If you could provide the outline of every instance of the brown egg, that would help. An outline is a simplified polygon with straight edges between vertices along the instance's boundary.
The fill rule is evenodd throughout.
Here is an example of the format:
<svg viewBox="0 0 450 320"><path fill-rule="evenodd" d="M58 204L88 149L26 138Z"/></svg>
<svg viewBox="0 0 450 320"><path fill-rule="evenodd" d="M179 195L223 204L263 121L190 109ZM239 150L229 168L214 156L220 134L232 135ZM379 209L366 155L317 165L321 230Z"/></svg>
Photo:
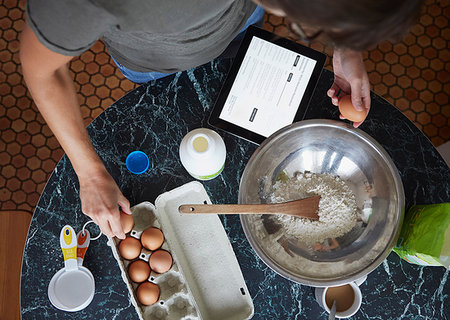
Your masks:
<svg viewBox="0 0 450 320"><path fill-rule="evenodd" d="M132 237L127 237L119 243L119 251L121 255L124 259L131 260L136 258L140 255L142 247L140 241Z"/></svg>
<svg viewBox="0 0 450 320"><path fill-rule="evenodd" d="M351 97L350 95L346 95L341 98L338 103L339 107L339 110L343 117L351 121L356 122L360 122L364 120L366 118L367 114L367 110L365 109L361 111L356 110L353 105L351 101Z"/></svg>
<svg viewBox="0 0 450 320"><path fill-rule="evenodd" d="M131 280L137 283L139 283L148 280L151 270L149 265L146 261L140 260L136 260L129 265L128 269L128 273L130 277Z"/></svg>
<svg viewBox="0 0 450 320"><path fill-rule="evenodd" d="M164 241L164 236L161 230L157 228L153 227L150 227L143 232L141 236L141 240L142 244L146 249L154 251L160 248Z"/></svg>
<svg viewBox="0 0 450 320"><path fill-rule="evenodd" d="M152 270L158 273L164 273L168 271L172 266L173 260L171 255L168 251L160 249L161 250L154 251L151 255L149 260L149 264Z"/></svg>
<svg viewBox="0 0 450 320"><path fill-rule="evenodd" d="M133 229L134 225L134 221L132 215L127 214L121 211L120 212L120 220L124 233L128 233Z"/></svg>
<svg viewBox="0 0 450 320"><path fill-rule="evenodd" d="M160 291L159 286L155 284L147 281L148 282L142 282L137 289L137 297L140 303L147 306L153 304L159 300Z"/></svg>

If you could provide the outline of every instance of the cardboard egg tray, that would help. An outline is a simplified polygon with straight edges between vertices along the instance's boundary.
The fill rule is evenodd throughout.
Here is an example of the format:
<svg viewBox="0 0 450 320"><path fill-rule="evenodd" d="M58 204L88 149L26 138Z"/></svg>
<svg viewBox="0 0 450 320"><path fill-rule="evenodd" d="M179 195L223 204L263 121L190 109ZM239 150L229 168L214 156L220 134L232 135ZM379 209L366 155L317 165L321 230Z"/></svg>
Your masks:
<svg viewBox="0 0 450 320"><path fill-rule="evenodd" d="M128 266L133 260L129 261L122 258L118 250L120 240L116 238L110 238L108 242L119 265L123 279L129 290L132 302L136 309L140 319L173 320L171 319L194 320L233 320L250 319L253 315L254 310L253 303L247 288L235 255L218 215L181 215L178 211L178 207L182 204L194 204L211 203L209 198L202 184L198 182L191 182L178 188L160 195L156 200L154 205L148 202L140 203L132 208L133 217L135 225L129 235L139 239L143 231L152 226L162 230L165 240L161 248L170 252L173 259L173 266L167 273L159 274L152 271L148 280L158 285L160 289L160 298L155 304L148 306L141 305L136 296L136 290L139 284L132 282L128 275ZM152 252L143 248L140 255L137 259L148 260Z"/></svg>

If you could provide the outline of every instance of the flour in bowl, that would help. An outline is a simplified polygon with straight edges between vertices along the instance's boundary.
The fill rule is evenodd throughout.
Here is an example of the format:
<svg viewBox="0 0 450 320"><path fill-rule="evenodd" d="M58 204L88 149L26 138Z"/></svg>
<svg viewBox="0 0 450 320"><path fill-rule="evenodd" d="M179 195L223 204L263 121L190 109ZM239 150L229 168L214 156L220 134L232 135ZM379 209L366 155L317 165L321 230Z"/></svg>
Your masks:
<svg viewBox="0 0 450 320"><path fill-rule="evenodd" d="M321 243L330 238L334 238L342 236L351 230L356 225L357 212L357 208L355 196L353 192L343 180L330 174L318 174L306 172L304 173L298 173L294 176L290 178L279 179L273 186L273 193L269 196L268 200L273 203L283 202L300 199L316 195L321 195L318 214L320 218L316 221L287 215L274 215L276 221L280 223L285 234L307 244Z"/></svg>

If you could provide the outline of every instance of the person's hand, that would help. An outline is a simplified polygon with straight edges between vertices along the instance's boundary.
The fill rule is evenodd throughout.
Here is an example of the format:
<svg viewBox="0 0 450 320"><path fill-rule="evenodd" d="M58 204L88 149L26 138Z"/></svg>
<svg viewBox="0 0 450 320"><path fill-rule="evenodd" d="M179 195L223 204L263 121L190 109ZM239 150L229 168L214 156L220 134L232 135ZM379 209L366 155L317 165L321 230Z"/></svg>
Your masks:
<svg viewBox="0 0 450 320"><path fill-rule="evenodd" d="M352 103L356 109L360 111L365 108L368 114L371 105L370 94L370 86L369 79L363 62L362 53L345 49L335 49L333 56L334 82L332 86L328 91L327 94L331 99L333 104L337 106L339 101L338 94L341 92L351 96ZM356 122L352 124L356 129L362 122ZM339 118L344 119L341 114Z"/></svg>
<svg viewBox="0 0 450 320"><path fill-rule="evenodd" d="M101 170L86 178L80 178L80 196L83 213L90 217L100 228L103 234L111 237L115 236L121 239L126 238L120 220L120 215L118 205L124 213L131 214L129 201L124 197L116 183L106 170Z"/></svg>

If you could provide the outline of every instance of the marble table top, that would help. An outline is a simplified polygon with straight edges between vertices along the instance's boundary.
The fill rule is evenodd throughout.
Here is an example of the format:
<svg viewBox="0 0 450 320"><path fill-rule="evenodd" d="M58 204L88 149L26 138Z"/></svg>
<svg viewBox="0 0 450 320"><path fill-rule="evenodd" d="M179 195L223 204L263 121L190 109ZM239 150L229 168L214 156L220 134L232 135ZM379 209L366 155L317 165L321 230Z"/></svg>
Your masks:
<svg viewBox="0 0 450 320"><path fill-rule="evenodd" d="M178 154L179 143L184 135L194 128L207 127L208 116L231 64L231 60L215 60L208 64L143 85L130 92L100 115L88 128L93 144L112 176L132 205L145 201L153 202L161 194L193 180L181 165ZM81 211L78 180L68 159L65 155L58 164L47 184L36 207L26 242L21 276L21 311L23 319L138 319L119 269L104 236L92 243L83 264L94 274L96 285L95 297L86 309L73 313L60 311L52 306L47 296L47 288L51 278L64 264L59 242L59 234L62 227L68 223L78 231L88 219ZM367 120L359 127L378 141L388 152L398 169L403 182L406 200L406 209L415 204L426 204L450 202L450 170L428 139L399 111L379 96L372 95L372 108ZM383 263L371 273L361 287L363 298L361 309L352 319L448 319L450 314L449 296L450 288L449 271L442 267L422 267L402 261L394 252ZM220 216L221 220L235 252L254 303L254 319L325 319L329 316L315 301L312 288L291 282L276 274L264 264L250 247L242 230L238 216ZM227 146L227 160L221 176L203 183L213 203L237 203L239 181L244 167L257 146L224 132L219 131ZM330 102L325 93L332 83L332 73L324 70L309 107L306 118L338 119L338 110ZM126 156L133 150L142 150L150 156L150 167L146 173L139 175L130 174L125 165Z"/></svg>

